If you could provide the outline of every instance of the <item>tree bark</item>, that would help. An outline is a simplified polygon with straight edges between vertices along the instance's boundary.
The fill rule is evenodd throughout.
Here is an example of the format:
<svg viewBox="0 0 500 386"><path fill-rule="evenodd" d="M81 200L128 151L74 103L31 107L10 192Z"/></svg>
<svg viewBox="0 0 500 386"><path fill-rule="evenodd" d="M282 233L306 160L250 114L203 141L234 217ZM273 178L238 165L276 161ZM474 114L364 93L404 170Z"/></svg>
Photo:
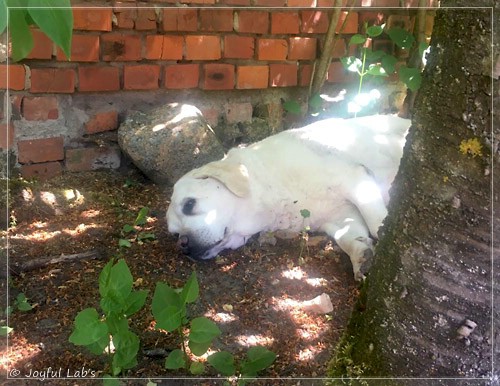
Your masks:
<svg viewBox="0 0 500 386"><path fill-rule="evenodd" d="M343 348L349 347L351 367L356 367L360 376L415 377L414 384L433 384L428 380L418 380L424 377L456 377L472 384L490 384L499 381L500 347L493 342L500 337L498 293L500 280L499 245L500 226L498 203L500 188L499 114L492 111L492 97L498 98L499 89L498 74L492 76L492 20L499 21L499 0L473 2L474 7L494 5L495 9L442 9L437 12L428 60L415 106L415 113L400 168L391 193L392 198L377 247L375 261L362 291L362 300L351 318L348 335L353 337ZM441 6L455 6L457 2L442 0ZM464 384L450 379L446 384ZM332 374L340 375L337 367Z"/></svg>

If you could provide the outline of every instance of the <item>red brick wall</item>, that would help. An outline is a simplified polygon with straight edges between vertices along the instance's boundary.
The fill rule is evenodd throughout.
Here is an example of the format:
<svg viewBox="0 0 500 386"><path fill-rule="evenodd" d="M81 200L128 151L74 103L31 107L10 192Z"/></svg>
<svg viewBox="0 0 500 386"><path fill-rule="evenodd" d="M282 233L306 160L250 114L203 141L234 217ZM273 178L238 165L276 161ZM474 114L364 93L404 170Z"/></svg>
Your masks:
<svg viewBox="0 0 500 386"><path fill-rule="evenodd" d="M91 99L135 91L184 92L195 89L206 91L208 99L212 90L242 93L247 91L309 86L313 61L320 56L322 38L328 27L329 16L334 0L181 0L183 7L175 7L176 0L162 0L143 2L131 0L115 1L112 8L107 1L94 0L74 8L74 31L70 61L41 31L34 31L35 47L26 60L13 64L0 63L0 90L4 90L7 114L1 113L0 148L14 151L25 175L49 176L61 173L62 169L75 170L68 160L65 151L74 136L96 133L117 129L120 111L105 108L101 111L88 112L87 122L72 122L72 134L55 135L46 130L36 131L33 125L67 124L69 96L87 94ZM400 0L356 0L354 9L349 12L341 38L332 54L333 58L326 82L343 84L353 79L341 67L338 58L345 55L349 38L362 29L364 21L381 24L393 18L406 25L413 24L415 11L405 8L418 5L418 0L403 0L405 7L400 7ZM344 9L337 31L348 14ZM232 110L223 105L221 111Z"/></svg>

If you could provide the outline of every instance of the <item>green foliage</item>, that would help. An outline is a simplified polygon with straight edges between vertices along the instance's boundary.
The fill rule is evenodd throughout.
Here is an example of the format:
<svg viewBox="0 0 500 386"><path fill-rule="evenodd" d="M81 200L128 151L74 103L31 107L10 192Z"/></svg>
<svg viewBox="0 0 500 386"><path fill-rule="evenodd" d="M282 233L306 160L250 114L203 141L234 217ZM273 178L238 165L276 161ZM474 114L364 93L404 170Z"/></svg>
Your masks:
<svg viewBox="0 0 500 386"><path fill-rule="evenodd" d="M112 345L114 350L111 361L111 369L113 377L119 374L124 370L137 366L136 356L139 349L139 337L129 329L128 319L144 306L148 291L144 290L137 291L133 290L133 278L125 261L121 259L115 263L113 258L103 269L99 276L100 307L104 315L99 314L95 308L87 308L78 313L74 322L74 329L69 338L70 342L76 345L87 347L92 354L101 355L107 347L110 354ZM109 378L106 382L113 382Z"/></svg>
<svg viewBox="0 0 500 386"><path fill-rule="evenodd" d="M31 25L36 25L53 41L63 50L67 57L70 57L73 22L73 17L70 0L0 0L0 33L3 33L7 27L7 21L12 44L12 60L18 61L26 57L31 51L34 45L33 39L30 28Z"/></svg>
<svg viewBox="0 0 500 386"><path fill-rule="evenodd" d="M122 236L118 242L120 248L130 248L133 242L137 242L139 244L144 243L142 242L157 239L154 233L144 231L143 228L147 223L147 219L149 211L149 207L144 207L139 210L136 218L132 224L125 224L122 228L121 234Z"/></svg>

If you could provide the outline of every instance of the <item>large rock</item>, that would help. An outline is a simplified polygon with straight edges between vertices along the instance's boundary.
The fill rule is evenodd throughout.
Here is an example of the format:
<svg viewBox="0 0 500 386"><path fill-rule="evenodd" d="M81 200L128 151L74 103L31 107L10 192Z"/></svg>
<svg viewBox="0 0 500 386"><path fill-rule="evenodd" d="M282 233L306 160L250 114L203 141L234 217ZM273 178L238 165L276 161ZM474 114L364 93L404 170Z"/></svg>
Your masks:
<svg viewBox="0 0 500 386"><path fill-rule="evenodd" d="M220 159L224 156L224 149L198 109L190 105L173 103L145 112L135 112L129 115L118 129L118 142L124 153L128 155L140 170L156 183L164 185L172 185L185 173L208 162Z"/></svg>

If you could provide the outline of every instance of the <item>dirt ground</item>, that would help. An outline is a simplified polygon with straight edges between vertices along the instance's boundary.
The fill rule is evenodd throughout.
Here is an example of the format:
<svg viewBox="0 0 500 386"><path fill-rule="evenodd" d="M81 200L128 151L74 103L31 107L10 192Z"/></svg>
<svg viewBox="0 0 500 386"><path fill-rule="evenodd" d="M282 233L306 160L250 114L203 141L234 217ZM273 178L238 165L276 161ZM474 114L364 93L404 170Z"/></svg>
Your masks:
<svg viewBox="0 0 500 386"><path fill-rule="evenodd" d="M58 372L57 378L77 374L89 378L82 369L92 371L96 378L109 370L105 355L98 357L68 341L76 314L87 307L99 307L98 274L112 256L124 257L131 270L137 289L149 289L149 295L144 308L132 317L131 328L140 338L139 364L123 376L133 378L128 384L146 385L149 379L162 384L188 384L187 380L172 380L191 376L185 371L169 371L164 368L165 353L181 346L174 335L155 330L150 305L156 282L162 281L176 287L182 286L194 269L197 273L200 286L200 299L188 309L191 317L206 316L216 322L222 331L213 348L230 351L240 360L252 345L262 345L278 354L275 363L259 375L268 378L324 378L332 351L344 329L358 292L347 257L322 237L318 244L304 249L301 256L301 238L279 239L276 245L260 246L256 238L238 250L224 253L222 257L205 263L193 263L178 252L175 238L166 231L165 215L170 194L134 173L126 175L114 172L65 173L65 175L44 183L12 183L8 256L11 273L8 289L6 280L2 278L2 290L7 291L11 305L18 294L23 292L34 309L26 312L15 310L7 321L13 330L9 335L8 346L3 342L1 368L10 372L6 384L31 384L33 373L49 369ZM150 209L146 230L155 234L156 240L141 243L133 242L130 248L119 248L118 243L123 225L132 224L139 210L146 205ZM92 260L78 260L51 265L26 272L19 272L19 264L41 257L81 253L96 250L101 258ZM334 310L327 314L316 314L304 311L300 306L301 302L315 298L323 293L330 295ZM76 378L62 380L50 379L49 384L90 384ZM197 380L195 384L217 384L217 379ZM206 377L218 377L216 371L207 367ZM259 384L278 384L269 379ZM150 355L155 348L158 355ZM293 384L304 384L298 379Z"/></svg>

